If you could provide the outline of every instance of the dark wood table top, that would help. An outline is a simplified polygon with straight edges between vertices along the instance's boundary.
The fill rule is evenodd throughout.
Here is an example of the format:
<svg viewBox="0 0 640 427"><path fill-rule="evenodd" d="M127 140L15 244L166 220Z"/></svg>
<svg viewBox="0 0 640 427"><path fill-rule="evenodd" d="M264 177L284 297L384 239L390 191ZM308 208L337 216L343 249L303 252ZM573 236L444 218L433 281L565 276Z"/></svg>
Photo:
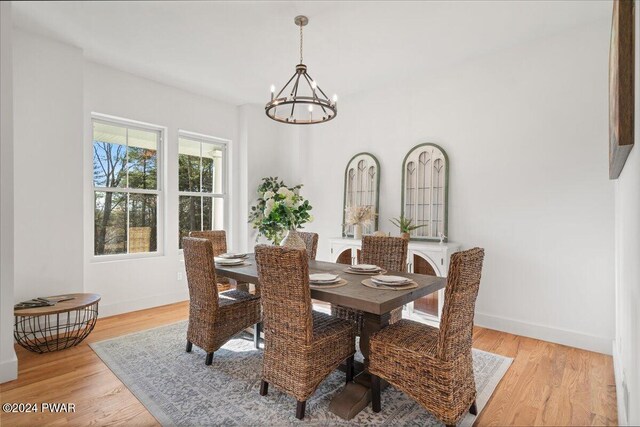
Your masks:
<svg viewBox="0 0 640 427"><path fill-rule="evenodd" d="M320 261L309 261L309 273L332 273L337 274L349 283L345 286L333 288L321 289L311 288L311 297L318 300L379 315L389 312L394 309L444 288L446 284L446 279L440 277L400 272L387 272L391 274L410 278L418 284L417 288L401 291L376 289L364 286L361 282L371 276L347 273L347 265ZM222 266L216 265L217 274L222 276L241 281L258 284L257 267L253 254L246 260L251 265L233 266Z"/></svg>

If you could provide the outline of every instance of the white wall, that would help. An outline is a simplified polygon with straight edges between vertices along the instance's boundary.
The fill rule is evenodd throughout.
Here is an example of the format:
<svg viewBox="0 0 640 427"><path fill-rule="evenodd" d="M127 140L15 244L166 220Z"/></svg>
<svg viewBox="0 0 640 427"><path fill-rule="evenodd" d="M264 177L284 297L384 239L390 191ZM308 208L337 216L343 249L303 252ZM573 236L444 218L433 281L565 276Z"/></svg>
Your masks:
<svg viewBox="0 0 640 427"><path fill-rule="evenodd" d="M414 79L354 96L341 96L338 115L334 121L305 129L300 145L301 172L316 222L308 228L321 234L318 258L329 259L328 238L341 235L344 166L358 151L372 152L381 162L380 229L397 233L388 219L400 215L401 164L406 153L418 143L433 142L443 146L450 158L449 238L467 248L479 245L487 250L475 322L490 327L610 354L614 328L613 293L613 184L609 182L607 169L608 113L607 107L609 23L601 23L478 58L441 72L428 75L415 74Z"/></svg>
<svg viewBox="0 0 640 427"><path fill-rule="evenodd" d="M640 226L640 38L636 36L635 57L635 144L615 185L615 241L616 295L616 328L614 350L614 357L619 415L618 419L621 425L640 425L640 370L638 361L640 360ZM640 29L640 13L637 12L640 2L636 1L636 28Z"/></svg>
<svg viewBox="0 0 640 427"><path fill-rule="evenodd" d="M14 71L15 239L15 297L17 301L43 296L83 291L82 267L83 223L82 185L83 181L82 152L82 55L79 49L16 30L14 34Z"/></svg>
<svg viewBox="0 0 640 427"><path fill-rule="evenodd" d="M0 383L17 378L17 360L13 345L14 341L12 327L13 321L14 279L14 258L13 251L14 235L13 146L13 106L12 65L11 2L0 2L0 9L0 120L0 258L1 262L0 267Z"/></svg>
<svg viewBox="0 0 640 427"><path fill-rule="evenodd" d="M178 281L178 272L183 272L184 266L179 260L178 245L177 139L179 129L231 140L230 152L233 157L236 147L236 107L177 89L91 62L86 62L84 68L84 192L85 200L92 200L92 161L90 113L97 112L167 127L166 141L164 146L166 159L164 240L165 240L164 256L109 262L96 261L92 254L91 203L84 203L84 215L85 231L84 238L85 282L87 291L100 293L104 297L101 309L104 314L111 314L179 301L188 298L185 275ZM231 162L232 187L230 204L234 204L233 194L237 194L237 165ZM235 217L230 214L229 227L236 226ZM234 234L231 228L229 239L233 238Z"/></svg>
<svg viewBox="0 0 640 427"><path fill-rule="evenodd" d="M237 139L239 108L85 60L80 49L14 28L15 48L14 72L15 108L15 234L21 237L15 241L15 296L6 299L9 303L39 296L73 292L96 292L102 295L101 316L110 315L188 299L184 273L179 281L177 274L185 269L178 250L177 185L177 130L191 131L230 140L230 191L227 229L231 247L247 246L247 221L237 214L241 202L247 205L246 186L250 182L255 187L259 175L278 175L287 158L279 158L280 146L270 147L283 139L278 136L281 128L270 126L263 116L252 114L246 121L252 152L241 153ZM164 250L161 256L105 262L93 258L91 112L100 113L163 126L167 129L164 151L167 160L165 172ZM4 174L12 171L3 165L3 210L5 193ZM241 189L240 166L252 173L244 176ZM5 98L3 71L3 115ZM11 129L3 125L3 135Z"/></svg>

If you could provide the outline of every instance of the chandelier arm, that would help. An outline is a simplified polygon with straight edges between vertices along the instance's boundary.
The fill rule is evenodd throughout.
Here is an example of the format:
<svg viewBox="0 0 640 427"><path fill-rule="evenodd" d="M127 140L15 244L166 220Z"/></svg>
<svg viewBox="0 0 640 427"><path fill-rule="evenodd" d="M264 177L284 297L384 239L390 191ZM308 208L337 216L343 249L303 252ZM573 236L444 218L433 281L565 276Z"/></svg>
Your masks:
<svg viewBox="0 0 640 427"><path fill-rule="evenodd" d="M326 100L330 102L330 100L328 96L322 90L319 85L316 85L317 88L322 94L325 98ZM313 78L309 75L307 74L309 78L313 81Z"/></svg>
<svg viewBox="0 0 640 427"><path fill-rule="evenodd" d="M320 106L325 114L328 114L325 108L320 101L316 93L313 89L310 79L305 72L304 76L306 80L310 87L311 87L312 91L313 98L314 98L319 101L318 102Z"/></svg>
<svg viewBox="0 0 640 427"><path fill-rule="evenodd" d="M298 75L298 77L296 80L296 82L294 88L295 92L294 94L292 90L292 97L294 101L292 104L291 112L290 116L293 117L293 115L295 107L295 99L297 95L298 88L300 77L300 75Z"/></svg>
<svg viewBox="0 0 640 427"><path fill-rule="evenodd" d="M299 83L300 75L298 74L296 81L292 87L291 94L290 92L290 97L293 98L294 96L294 92L297 93L297 88Z"/></svg>
<svg viewBox="0 0 640 427"><path fill-rule="evenodd" d="M297 73L294 73L287 83L285 84L275 98L279 98L279 97L282 93L296 76Z"/></svg>

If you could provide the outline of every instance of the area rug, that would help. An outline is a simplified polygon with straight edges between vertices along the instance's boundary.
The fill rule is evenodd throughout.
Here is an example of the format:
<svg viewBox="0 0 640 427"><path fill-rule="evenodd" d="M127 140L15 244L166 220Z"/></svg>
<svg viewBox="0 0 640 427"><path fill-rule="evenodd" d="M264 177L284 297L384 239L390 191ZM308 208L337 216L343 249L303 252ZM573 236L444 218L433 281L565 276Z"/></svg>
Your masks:
<svg viewBox="0 0 640 427"><path fill-rule="evenodd" d="M266 397L259 396L262 350L254 349L252 337L248 334L237 336L215 353L212 366L205 366L205 353L194 345L192 353L185 353L185 342L187 321L90 344L92 348L105 363L163 426L203 426L214 425L245 426L264 425L277 426L303 423L295 418L295 400L271 386ZM369 406L348 422L328 411L330 399L344 387L344 373L336 371L325 380L307 403L305 424L317 426L352 425L419 426L440 426L440 422L409 397L391 386L382 392L382 412L374 414ZM480 412L513 361L509 358L474 349L473 360L478 393L477 402ZM458 425L471 426L476 418L469 414ZM359 352L356 357L363 358Z"/></svg>

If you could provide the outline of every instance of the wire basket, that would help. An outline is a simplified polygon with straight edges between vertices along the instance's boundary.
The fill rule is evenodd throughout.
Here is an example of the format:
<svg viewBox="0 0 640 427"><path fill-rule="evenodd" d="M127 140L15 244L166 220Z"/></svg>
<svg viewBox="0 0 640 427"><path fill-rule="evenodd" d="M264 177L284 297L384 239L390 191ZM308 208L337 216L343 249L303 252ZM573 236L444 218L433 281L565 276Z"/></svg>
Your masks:
<svg viewBox="0 0 640 427"><path fill-rule="evenodd" d="M25 316L15 315L14 339L24 348L35 353L44 353L61 350L78 345L88 336L95 326L98 315L98 301L87 306L59 313Z"/></svg>

